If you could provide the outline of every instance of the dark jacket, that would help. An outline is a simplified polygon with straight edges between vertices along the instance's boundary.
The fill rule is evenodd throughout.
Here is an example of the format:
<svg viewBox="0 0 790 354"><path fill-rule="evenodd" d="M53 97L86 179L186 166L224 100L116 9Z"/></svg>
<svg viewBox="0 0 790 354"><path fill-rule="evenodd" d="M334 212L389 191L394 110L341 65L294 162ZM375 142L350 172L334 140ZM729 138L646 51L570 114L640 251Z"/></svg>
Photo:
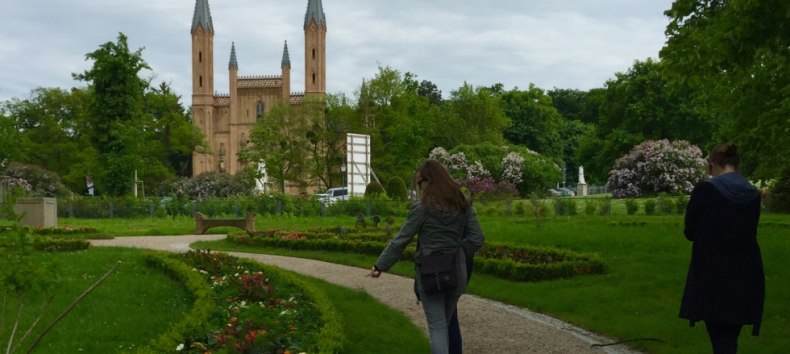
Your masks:
<svg viewBox="0 0 790 354"><path fill-rule="evenodd" d="M698 321L708 321L734 324L753 325L752 335L758 335L762 319L765 290L765 282L760 250L757 240L757 230L760 213L760 197L756 190L736 173L729 173L698 184L694 188L686 211L684 232L687 239L693 242L691 259L679 316L689 320L692 326Z"/></svg>
<svg viewBox="0 0 790 354"><path fill-rule="evenodd" d="M401 258L403 251L415 236L419 234L421 250L425 251L456 248L466 250L460 253L457 262L459 285L457 291L464 292L466 285L466 268L465 255L471 256L482 247L484 240L484 235L474 213L470 207L465 216L459 211L440 214L433 213L417 202L410 211L405 223L378 258L374 265L380 270L387 271ZM461 228L460 222L465 219L466 223L464 235L458 239ZM419 273L419 266L416 262L417 275Z"/></svg>

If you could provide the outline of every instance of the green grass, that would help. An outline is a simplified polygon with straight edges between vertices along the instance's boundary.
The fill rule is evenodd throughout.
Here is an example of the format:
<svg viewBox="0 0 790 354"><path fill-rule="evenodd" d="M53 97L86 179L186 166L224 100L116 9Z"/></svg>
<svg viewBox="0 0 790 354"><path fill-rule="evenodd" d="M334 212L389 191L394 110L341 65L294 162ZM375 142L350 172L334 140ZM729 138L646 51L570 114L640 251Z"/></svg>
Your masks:
<svg viewBox="0 0 790 354"><path fill-rule="evenodd" d="M480 274L475 275L470 285L471 293L549 314L591 330L621 339L650 337L661 339L661 343L643 341L633 344L639 349L654 353L698 353L710 351L704 327L688 328L688 323L677 317L678 310L692 245L682 236L682 216L597 216L551 217L542 228L528 218L479 217L489 241L561 247L577 251L599 253L610 268L607 274L533 283L512 282ZM790 345L786 329L790 315L790 284L786 280L790 274L790 260L785 256L790 248L790 217L766 214L763 218L764 225L759 231L767 279L767 297L763 329L760 337L751 337L747 328L741 338L742 352L783 353ZM376 257L325 252L258 249L234 245L222 241L213 243L199 243L200 247L289 255L365 267L369 267ZM394 273L411 276L413 272L411 263L402 261L393 269ZM304 219L301 228L316 226L312 219ZM622 226L634 221L644 222L644 226Z"/></svg>
<svg viewBox="0 0 790 354"><path fill-rule="evenodd" d="M343 352L349 354L388 353L393 352L393 348L397 348L397 352L406 353L425 353L430 351L428 340L424 333L411 323L405 315L381 303L365 292L334 285L318 279L306 277L308 281L326 293L337 309L342 315L346 340L346 345Z"/></svg>
<svg viewBox="0 0 790 354"><path fill-rule="evenodd" d="M140 250L117 248L92 248L87 251L64 253L38 253L35 262L42 264L53 261L59 279L55 297L48 313L39 323L34 333L20 348L25 350L36 335L86 289L101 277L117 262L122 262L117 270L81 302L43 338L33 353L111 353L132 351L146 344L180 319L191 307L191 298L180 285L160 271L146 266ZM428 341L424 334L403 315L376 300L366 293L334 285L313 278L303 277L326 293L341 314L347 341L344 353L389 352L393 347L404 348L405 352L428 352ZM36 296L26 299L24 323L32 323L33 310L37 313L45 301L44 296ZM0 344L4 349L12 322L11 306L5 310L5 326L0 332Z"/></svg>
<svg viewBox="0 0 790 354"><path fill-rule="evenodd" d="M59 253L37 253L35 261L39 264L52 261L59 276L52 305L31 336L20 348L25 350L36 335L86 289L94 283L119 261L119 267L105 281L73 308L43 339L36 348L35 353L107 353L125 351L138 347L167 329L171 323L181 317L191 306L190 297L179 284L173 281L161 272L145 265L140 251L127 249L110 249L100 248L81 252ZM25 330L32 321L33 314L38 312L45 300L42 296L26 298L24 321ZM5 312L5 326L0 337L0 342L7 342L13 312L9 307Z"/></svg>

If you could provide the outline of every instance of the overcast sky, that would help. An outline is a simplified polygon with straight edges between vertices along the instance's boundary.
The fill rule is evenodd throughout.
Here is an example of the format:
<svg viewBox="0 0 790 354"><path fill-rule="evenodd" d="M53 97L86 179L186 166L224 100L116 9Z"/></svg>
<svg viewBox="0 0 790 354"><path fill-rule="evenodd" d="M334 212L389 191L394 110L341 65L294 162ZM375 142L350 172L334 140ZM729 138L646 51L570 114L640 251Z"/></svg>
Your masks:
<svg viewBox="0 0 790 354"><path fill-rule="evenodd" d="M446 97L466 81L478 87L502 82L506 88L527 87L531 82L544 89L561 88L589 89L601 86L617 72L624 72L636 61L656 56L665 41L664 30L668 21L662 12L671 6L671 0L339 0L325 0L323 4L328 24L327 43L327 90L332 93L343 92L352 97L363 79L374 77L379 65L417 74L419 79L433 81ZM30 91L37 87L74 87L86 85L72 79L71 74L88 69L92 63L85 60L85 54L95 50L103 43L116 40L119 32L127 34L131 49L144 47L143 57L152 69L140 75L171 83L186 106L191 102L191 29L195 0L20 0L4 2L0 21L0 100L29 97ZM303 23L307 0L209 0L214 27L215 89L222 93L228 92L227 68L232 40L236 45L240 75L279 75L283 41L288 40L292 65L292 91L304 91L304 46Z"/></svg>

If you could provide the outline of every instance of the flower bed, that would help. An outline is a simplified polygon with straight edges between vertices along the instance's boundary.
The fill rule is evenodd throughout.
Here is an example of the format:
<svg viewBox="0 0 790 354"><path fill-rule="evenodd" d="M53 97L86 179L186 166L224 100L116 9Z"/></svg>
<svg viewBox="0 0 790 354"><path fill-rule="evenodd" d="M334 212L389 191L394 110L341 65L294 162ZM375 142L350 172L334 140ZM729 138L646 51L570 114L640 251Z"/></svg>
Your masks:
<svg viewBox="0 0 790 354"><path fill-rule="evenodd" d="M187 353L219 352L224 353L268 353L339 352L344 340L338 315L329 301L322 293L284 272L252 262L248 262L220 253L204 251L193 252L174 257L183 257L177 262L160 256L152 258L153 262L181 275L177 276L197 298L192 312L181 322L174 325L173 329L152 343L150 348L153 352L176 351ZM203 285L195 284L196 275ZM209 289L210 295L206 296L205 289Z"/></svg>
<svg viewBox="0 0 790 354"><path fill-rule="evenodd" d="M578 253L563 249L540 247L528 247L491 243L487 243L475 256L475 271L511 280L524 281L533 281L566 278L578 275L605 273L606 267L597 255ZM334 229L317 229L301 231L273 230L254 233L236 232L228 235L228 240L238 244L261 247L271 247L298 250L316 250L378 255L384 249L391 238L380 231L363 230L332 228ZM404 251L402 259L414 259L415 251L415 243L411 243Z"/></svg>

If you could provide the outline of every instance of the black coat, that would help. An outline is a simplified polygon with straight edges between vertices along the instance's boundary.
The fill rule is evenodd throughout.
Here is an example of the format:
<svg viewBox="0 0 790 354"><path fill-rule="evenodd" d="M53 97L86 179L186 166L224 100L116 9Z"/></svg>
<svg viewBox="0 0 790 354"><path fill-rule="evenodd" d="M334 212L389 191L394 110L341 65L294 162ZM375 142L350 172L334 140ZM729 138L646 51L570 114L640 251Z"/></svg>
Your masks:
<svg viewBox="0 0 790 354"><path fill-rule="evenodd" d="M680 317L690 320L692 327L696 321L708 321L734 324L753 325L752 335L758 335L762 318L765 293L765 282L760 250L756 237L760 213L760 195L747 202L736 203L727 198L710 182L703 182L696 185L693 191L686 211L684 232L687 239L693 242L691 262L689 268L680 311Z"/></svg>

